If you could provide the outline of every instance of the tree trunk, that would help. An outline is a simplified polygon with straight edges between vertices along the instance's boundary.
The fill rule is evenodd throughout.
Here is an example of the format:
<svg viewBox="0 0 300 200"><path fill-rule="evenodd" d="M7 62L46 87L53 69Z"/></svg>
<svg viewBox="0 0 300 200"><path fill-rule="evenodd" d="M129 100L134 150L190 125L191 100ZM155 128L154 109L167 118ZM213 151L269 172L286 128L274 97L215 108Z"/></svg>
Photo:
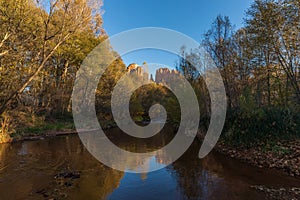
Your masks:
<svg viewBox="0 0 300 200"><path fill-rule="evenodd" d="M13 93L4 101L3 105L1 105L0 110L0 115L1 115L6 111L7 107L11 104L13 100L17 98L25 89L32 81L33 79L37 77L37 76L44 67L46 63L54 53L59 46L71 35L69 34L67 34L61 41L57 43L57 44L43 60L37 69L28 79L18 90Z"/></svg>

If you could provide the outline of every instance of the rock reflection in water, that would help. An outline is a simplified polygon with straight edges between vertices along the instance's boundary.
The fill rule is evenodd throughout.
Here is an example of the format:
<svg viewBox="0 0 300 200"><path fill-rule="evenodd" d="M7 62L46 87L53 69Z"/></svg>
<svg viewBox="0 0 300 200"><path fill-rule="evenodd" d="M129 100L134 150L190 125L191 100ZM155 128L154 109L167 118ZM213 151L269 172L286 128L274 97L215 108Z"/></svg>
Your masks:
<svg viewBox="0 0 300 200"><path fill-rule="evenodd" d="M161 149L164 147L171 141L174 136L174 130L170 127L165 127L163 131L156 135L146 139L138 138L133 137L126 134L120 130L116 129L112 132L111 130L107 136L110 140L109 142L106 137L99 136L99 134L97 131L81 133L80 137L83 142L87 147L93 156L106 165L113 168L118 170L138 173L143 172L154 171L152 170L163 168L174 160L172 153L165 149ZM161 130L165 124L156 124L157 130ZM103 148L106 151L102 151ZM164 134L167 132L168 134ZM141 135L144 133L140 133Z"/></svg>

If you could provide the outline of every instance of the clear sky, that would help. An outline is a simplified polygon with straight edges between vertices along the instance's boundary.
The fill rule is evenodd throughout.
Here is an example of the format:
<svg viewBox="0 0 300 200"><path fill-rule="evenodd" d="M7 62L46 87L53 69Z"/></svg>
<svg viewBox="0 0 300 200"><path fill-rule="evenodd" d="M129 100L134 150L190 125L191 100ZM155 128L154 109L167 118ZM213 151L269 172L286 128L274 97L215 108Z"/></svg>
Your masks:
<svg viewBox="0 0 300 200"><path fill-rule="evenodd" d="M185 34L200 42L202 36L210 27L212 23L218 14L229 16L232 23L238 28L243 26L243 17L244 19L246 9L249 8L253 0L169 0L104 0L104 13L103 17L104 23L104 28L109 36L134 28L147 27L161 27L175 30ZM178 56L164 52L155 50L140 50L121 56L126 64L134 63L141 64L145 61L148 63L159 63L174 67Z"/></svg>

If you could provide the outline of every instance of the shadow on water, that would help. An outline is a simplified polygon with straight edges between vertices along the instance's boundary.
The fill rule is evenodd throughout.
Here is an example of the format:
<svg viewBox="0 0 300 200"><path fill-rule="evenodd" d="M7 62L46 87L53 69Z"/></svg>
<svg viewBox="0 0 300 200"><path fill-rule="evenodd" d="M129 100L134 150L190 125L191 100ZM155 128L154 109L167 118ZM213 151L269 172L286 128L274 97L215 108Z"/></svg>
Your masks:
<svg viewBox="0 0 300 200"><path fill-rule="evenodd" d="M174 163L160 170L154 172L139 174L114 170L105 166L92 157L82 144L78 136L66 136L36 141L29 141L11 144L0 145L0 199L34 199L126 199L173 199L257 199L267 199L262 194L251 188L252 185L258 185L296 187L300 187L300 180L285 176L275 171L258 169L228 158L215 152L210 153L207 157L201 160L197 157L200 146L199 142L195 141L186 153ZM144 152L157 150L172 140L174 134L171 128L165 127L161 133L147 140L137 139L126 136L118 129L109 130L107 134L112 141L123 149L134 152ZM150 170L155 165L164 165L170 158L162 152L151 158L142 166L148 166ZM124 166L133 162L139 162L138 158L125 161ZM109 148L105 153L109 156L111 152ZM74 177L72 173L81 175Z"/></svg>

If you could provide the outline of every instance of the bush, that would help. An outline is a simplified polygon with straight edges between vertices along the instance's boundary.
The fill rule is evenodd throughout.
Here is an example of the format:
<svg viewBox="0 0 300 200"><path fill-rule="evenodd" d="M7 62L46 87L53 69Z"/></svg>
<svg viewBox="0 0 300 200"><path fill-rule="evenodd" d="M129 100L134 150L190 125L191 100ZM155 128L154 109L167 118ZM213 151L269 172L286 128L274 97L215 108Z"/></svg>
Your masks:
<svg viewBox="0 0 300 200"><path fill-rule="evenodd" d="M233 145L246 145L246 146L258 144L262 142L270 140L283 139L288 139L292 137L300 137L300 115L298 111L290 109L278 108L270 107L272 108L268 108L254 109L250 111L238 110L229 112L227 116L226 123L223 132L223 137L224 141Z"/></svg>

